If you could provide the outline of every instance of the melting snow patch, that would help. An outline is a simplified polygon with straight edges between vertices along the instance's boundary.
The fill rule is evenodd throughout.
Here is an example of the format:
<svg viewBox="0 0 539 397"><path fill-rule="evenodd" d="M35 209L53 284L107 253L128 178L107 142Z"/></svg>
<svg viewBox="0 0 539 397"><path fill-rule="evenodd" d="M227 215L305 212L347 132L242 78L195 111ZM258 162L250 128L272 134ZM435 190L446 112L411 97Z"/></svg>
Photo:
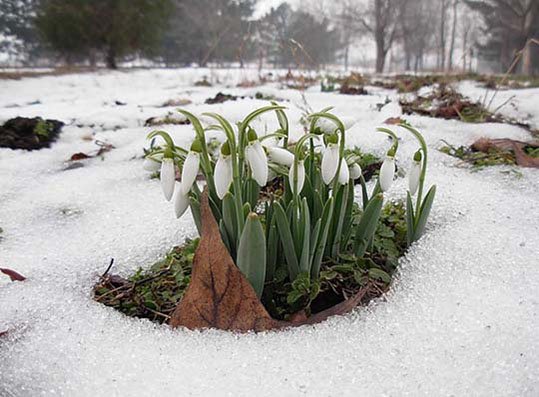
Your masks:
<svg viewBox="0 0 539 397"><path fill-rule="evenodd" d="M151 116L136 107L140 101L158 103L171 96L162 92L178 83L178 93L200 78L200 71L150 71L36 78L4 83L10 87L0 93L0 120L22 113L69 120L84 127L66 127L53 148L30 153L0 149L0 226L3 230L0 246L1 264L29 277L26 281L10 283L0 278L0 331L9 330L8 334L0 337L0 396L58 395L77 396L134 395L231 395L235 396L310 395L413 395L535 396L539 394L539 274L538 270L539 170L523 169L521 179L500 172L507 168L495 167L476 173L456 167L456 161L436 150L442 138L454 144L469 144L481 136L527 139L527 133L515 127L490 124L471 124L412 116L407 119L423 130L430 148L431 158L428 184L437 183L438 192L427 234L403 257L398 278L385 297L344 317L333 318L324 323L281 332L239 335L217 331L192 332L155 325L148 321L131 318L91 300L92 286L114 256L115 271L126 276L140 265L148 266L172 246L195 234L191 217L175 220L171 205L163 200L158 181L149 179L142 170L141 154L149 128L141 127L140 121ZM384 101L386 93L354 97L308 92L305 97L314 110L333 104L337 115L353 117L358 123L350 132L348 142L381 154L389 147L385 137L373 130L388 117L400 116L398 107L389 105L378 113L373 104ZM80 138L97 131L87 126L92 114L103 127L100 133L117 148L100 158L90 160L81 168L61 172L61 164L73 153L88 150L92 145ZM214 105L211 109L237 121L261 102L246 100ZM294 133L300 134L301 99L295 90L274 91L287 100ZM417 146L413 138L404 134L398 161L406 168ZM192 140L191 126L166 127L179 142ZM37 93L43 92L40 106L5 107L8 103L28 103ZM402 198L406 181L400 179L391 189L390 198ZM198 99L215 95L215 89L196 87ZM518 100L539 116L530 94ZM275 129L275 119L260 120L260 128ZM186 107L199 114L210 106L193 104ZM121 97L127 106L102 105ZM223 80L233 81L233 72L223 71ZM247 90L235 89L234 94L246 95Z"/></svg>

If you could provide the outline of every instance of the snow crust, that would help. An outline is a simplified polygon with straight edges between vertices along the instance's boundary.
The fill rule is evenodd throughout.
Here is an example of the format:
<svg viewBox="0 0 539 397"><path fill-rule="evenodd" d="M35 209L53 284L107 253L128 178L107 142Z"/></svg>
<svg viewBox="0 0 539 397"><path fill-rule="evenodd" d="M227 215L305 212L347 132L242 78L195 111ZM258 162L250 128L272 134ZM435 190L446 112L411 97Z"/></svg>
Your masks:
<svg viewBox="0 0 539 397"><path fill-rule="evenodd" d="M276 84L244 89L234 87L239 81L257 76L254 72L193 70L148 70L29 78L18 81L0 81L0 122L17 115L56 118L68 123L58 141L49 149L32 152L0 150L0 266L12 268L28 277L28 281L12 283L0 276L0 331L10 330L8 336L0 337L0 396L211 396L215 395L244 396L403 396L539 396L539 259L539 170L520 169L520 176L509 167L493 167L476 173L458 166L458 161L437 151L442 138L453 144L469 144L481 136L530 139L526 130L499 124L471 124L412 116L405 117L424 132L431 152L427 184L437 184L438 191L427 235L411 248L389 293L383 298L347 316L333 318L324 323L280 332L240 335L212 330L200 332L177 330L129 317L93 301L90 290L113 256L116 261L113 271L126 276L140 265L147 266L195 232L190 215L176 221L172 205L163 199L159 184L142 170L142 151L149 128L143 126L144 120L174 109L160 107L167 99L188 98L194 103L185 107L197 114L210 110L237 121L266 101L240 99L216 105L203 105L204 100L220 91L248 97L258 91L285 99L295 135L302 131L299 121L304 104L298 91L282 89ZM346 141L382 155L389 145L387 138L374 130L387 118L401 115L396 92L370 87L371 96L351 96L323 93L315 86L304 94L313 111L333 104L336 114L357 120ZM83 137L95 136L116 146L105 157L86 160L83 168L65 170L65 161L75 152L95 150L95 145ZM538 89L504 91L500 98L513 94L521 116L539 123ZM401 130L402 141L397 160L406 169L418 144ZM189 142L193 136L190 126L165 126L177 142ZM404 199L406 180L401 177L391 189L389 199ZM209 73L221 86L194 88L193 83ZM273 114L257 122L271 133L278 126ZM481 92L472 82L459 85L468 95ZM375 106L388 96L393 101L378 113Z"/></svg>

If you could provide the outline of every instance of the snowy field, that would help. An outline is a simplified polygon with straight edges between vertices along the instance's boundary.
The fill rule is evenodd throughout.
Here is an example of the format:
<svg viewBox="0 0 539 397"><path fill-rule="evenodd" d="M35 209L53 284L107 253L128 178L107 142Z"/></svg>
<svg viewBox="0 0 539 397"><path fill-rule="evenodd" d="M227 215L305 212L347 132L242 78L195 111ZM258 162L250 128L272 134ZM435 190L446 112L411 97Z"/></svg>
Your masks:
<svg viewBox="0 0 539 397"><path fill-rule="evenodd" d="M252 71L151 70L26 78L18 81L0 80L0 122L19 115L59 119L67 123L58 141L50 149L28 152L0 149L0 267L12 268L29 278L23 283L0 277L0 331L11 330L0 342L0 396L298 396L539 396L539 169L520 169L520 177L508 167L493 167L477 172L457 166L458 160L437 151L443 138L453 144L470 144L481 136L530 140L527 130L501 124L473 124L411 116L405 118L425 133L431 158L427 184L437 183L438 191L427 233L402 260L398 277L388 294L368 307L317 325L280 332L240 335L216 331L195 332L173 329L126 316L92 300L92 287L113 256L115 263L114 272L126 275L141 265L148 266L176 244L195 233L191 216L175 219L171 205L163 199L159 184L142 170L142 151L151 128L143 126L146 119L175 109L160 106L169 99L188 98L194 103L185 107L196 114L211 110L235 121L268 102L248 98L258 92L279 96L287 107L295 136L302 131L299 121L304 105L300 91L280 89L278 83L244 89L235 87L239 81L256 78ZM347 142L380 155L389 147L386 136L374 131L385 119L401 115L396 92L367 86L372 95L356 96L322 93L317 85L304 94L313 111L333 104L336 115L353 117L358 123L348 132ZM527 120L539 128L539 89L499 92L494 106L515 95L502 112ZM74 152L91 152L97 148L91 139L109 142L116 147L102 158L85 160L82 168L66 170L66 161ZM399 130L402 142L398 155L399 164L406 169L417 144L412 137ZM178 144L193 138L190 125L159 127L170 132ZM220 91L247 97L221 104L205 105L204 100ZM472 82L462 82L458 89L475 100L486 93ZM400 178L391 188L390 199L403 199L407 180ZM259 130L273 132L277 124L273 114L258 121ZM195 87L193 83L204 76L221 82L213 87ZM393 101L378 112L375 106L387 97Z"/></svg>

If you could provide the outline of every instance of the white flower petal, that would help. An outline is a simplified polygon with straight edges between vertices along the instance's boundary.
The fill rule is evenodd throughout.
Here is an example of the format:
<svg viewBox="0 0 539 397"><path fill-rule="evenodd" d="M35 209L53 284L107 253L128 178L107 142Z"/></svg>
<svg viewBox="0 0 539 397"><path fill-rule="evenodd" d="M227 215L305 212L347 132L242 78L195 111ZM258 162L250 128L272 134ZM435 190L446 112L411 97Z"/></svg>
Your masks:
<svg viewBox="0 0 539 397"><path fill-rule="evenodd" d="M294 155L289 151L285 149L277 147L271 147L267 147L269 160L274 163L290 167L293 163L294 159Z"/></svg>
<svg viewBox="0 0 539 397"><path fill-rule="evenodd" d="M361 168L358 163L353 163L349 168L350 178L354 180L358 179L361 176L362 172Z"/></svg>
<svg viewBox="0 0 539 397"><path fill-rule="evenodd" d="M176 218L180 218L185 212L189 207L190 203L189 197L188 194L183 194L182 191L182 187L180 183L178 187L176 190L176 192L174 200L174 207Z"/></svg>
<svg viewBox="0 0 539 397"><path fill-rule="evenodd" d="M224 195L228 192L231 182L232 184L233 177L232 160L230 156L226 156L220 155L217 161L215 168L215 173L214 177L216 192L219 198L223 199Z"/></svg>
<svg viewBox="0 0 539 397"><path fill-rule="evenodd" d="M190 192L192 186L195 181L198 174L200 162L200 154L194 151L190 151L187 156L183 165L181 176L181 188L184 195Z"/></svg>
<svg viewBox="0 0 539 397"><path fill-rule="evenodd" d="M394 178L395 170L395 161L394 157L386 156L385 160L384 160L380 170L379 179L380 187L382 192L386 192L390 188Z"/></svg>
<svg viewBox="0 0 539 397"><path fill-rule="evenodd" d="M417 161L413 161L409 172L409 187L410 195L415 195L418 189L420 176L421 172L421 162Z"/></svg>
<svg viewBox="0 0 539 397"><path fill-rule="evenodd" d="M347 165L345 159L341 159L341 166L339 171L339 175L338 182L342 185L344 185L348 183L350 178L349 170Z"/></svg>
<svg viewBox="0 0 539 397"><path fill-rule="evenodd" d="M175 168L173 160L169 158L164 158L161 164L160 179L163 192L165 197L167 201L171 200L174 192L175 182Z"/></svg>
<svg viewBox="0 0 539 397"><path fill-rule="evenodd" d="M159 171L161 167L161 163L150 158L145 158L143 164L143 169L149 172L155 172Z"/></svg>
<svg viewBox="0 0 539 397"><path fill-rule="evenodd" d="M326 185L329 185L334 178L336 174L338 168L339 162L339 148L337 144L329 144L324 152L322 157L321 168L322 179Z"/></svg>
<svg viewBox="0 0 539 397"><path fill-rule="evenodd" d="M317 121L317 122L316 126L319 127L322 132L326 134L330 134L334 133L337 129L337 125L331 120L324 117L320 117Z"/></svg>
<svg viewBox="0 0 539 397"><path fill-rule="evenodd" d="M262 146L259 141L254 141L256 142L251 143L246 147L245 156L246 157L252 172L253 179L257 182L258 185L262 187L266 184L268 176L268 163L266 154Z"/></svg>
<svg viewBox="0 0 539 397"><path fill-rule="evenodd" d="M276 172L270 168L269 168L268 172L268 176L267 183L271 182L273 180L278 176Z"/></svg>
<svg viewBox="0 0 539 397"><path fill-rule="evenodd" d="M305 169L303 161L299 161L298 163L297 172L297 192L294 188L294 174L295 170L294 163L292 166L289 171L289 183L294 194L299 194L302 190L304 185L305 179Z"/></svg>

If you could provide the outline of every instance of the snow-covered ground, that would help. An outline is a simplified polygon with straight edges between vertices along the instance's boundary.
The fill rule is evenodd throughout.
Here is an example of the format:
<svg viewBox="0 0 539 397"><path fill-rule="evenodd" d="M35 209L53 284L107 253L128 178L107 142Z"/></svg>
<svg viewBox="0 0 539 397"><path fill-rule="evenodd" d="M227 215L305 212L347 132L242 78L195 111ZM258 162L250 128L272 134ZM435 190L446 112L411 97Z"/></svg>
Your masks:
<svg viewBox="0 0 539 397"><path fill-rule="evenodd" d="M255 77L251 71L149 70L45 77L0 82L0 123L17 115L56 118L68 123L59 139L50 149L28 152L0 149L0 266L15 269L29 278L23 283L0 277L0 331L10 330L7 337L0 338L0 396L175 396L179 395L282 396L308 395L313 396L539 396L539 170L521 169L520 177L508 167L493 167L476 173L456 166L458 161L437 151L442 138L453 144L470 144L480 136L530 139L529 133L516 127L492 124L472 124L411 116L406 118L425 133L431 156L428 184L437 183L438 191L427 233L402 260L399 276L388 294L370 306L317 325L280 332L240 335L216 331L195 332L173 329L126 316L92 300L92 286L114 256L115 272L126 275L141 265L146 266L195 231L190 216L175 220L171 204L164 201L158 183L143 172L141 155L149 128L143 126L146 119L174 109L160 107L168 99L188 98L194 102L185 108L197 114L210 110L236 121L266 102L247 98L215 105L204 105L204 99L220 91L248 97L260 92L284 99L295 135L302 131L299 121L304 103L299 91L282 89L276 84L244 89L234 87L238 82ZM357 122L348 135L349 143L382 155L389 145L386 137L374 131L385 119L401 115L395 91L372 88L370 96L347 96L322 92L315 86L304 94L313 111L333 104L336 115L353 117ZM539 89L500 92L497 102L515 94L512 104L501 109L539 125ZM101 158L86 160L84 167L65 171L65 162L74 152L90 152L96 148L88 136L111 142L116 148ZM405 169L418 145L413 138L401 131L402 142L398 157ZM164 126L180 144L193 138L191 126ZM464 93L476 98L485 93L472 82L459 84ZM406 181L401 178L392 186L391 198L404 198ZM272 132L277 125L273 115L258 121L259 129ZM204 75L222 84L208 88L192 86ZM375 106L387 97L393 101L378 112Z"/></svg>

